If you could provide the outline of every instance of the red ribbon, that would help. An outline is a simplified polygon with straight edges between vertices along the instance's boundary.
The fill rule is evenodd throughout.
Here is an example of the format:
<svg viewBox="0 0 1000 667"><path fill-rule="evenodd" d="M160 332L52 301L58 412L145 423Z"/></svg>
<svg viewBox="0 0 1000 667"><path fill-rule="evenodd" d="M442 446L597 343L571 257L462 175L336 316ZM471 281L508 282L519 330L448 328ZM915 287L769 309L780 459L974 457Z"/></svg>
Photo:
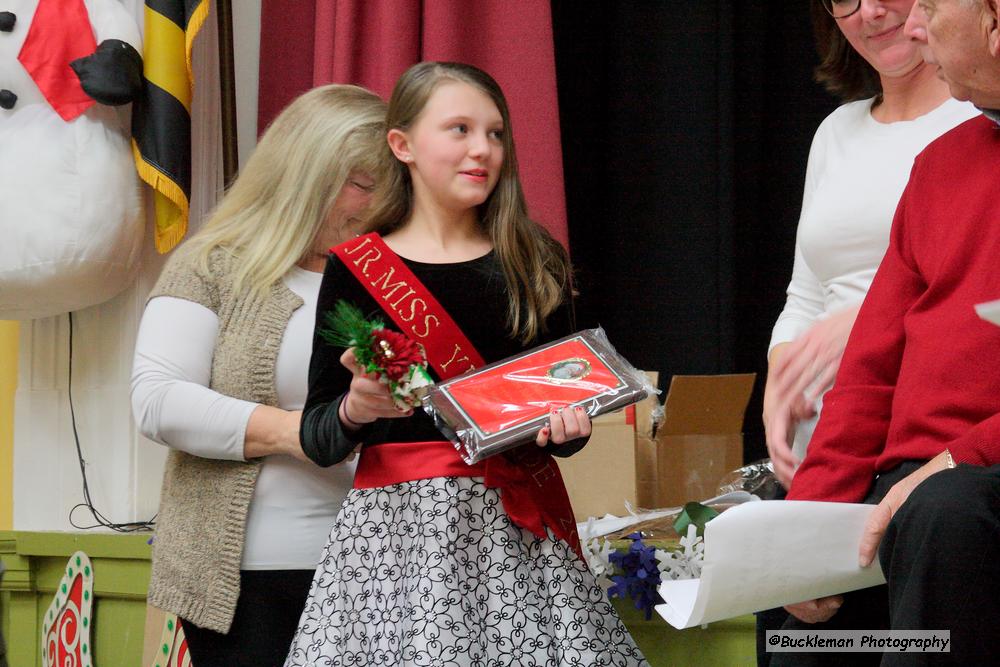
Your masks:
<svg viewBox="0 0 1000 667"><path fill-rule="evenodd" d="M428 290L401 260L385 243L377 233L369 233L330 249L374 298L400 329L424 348L428 360L443 380L485 365L481 356L450 316Z"/></svg>

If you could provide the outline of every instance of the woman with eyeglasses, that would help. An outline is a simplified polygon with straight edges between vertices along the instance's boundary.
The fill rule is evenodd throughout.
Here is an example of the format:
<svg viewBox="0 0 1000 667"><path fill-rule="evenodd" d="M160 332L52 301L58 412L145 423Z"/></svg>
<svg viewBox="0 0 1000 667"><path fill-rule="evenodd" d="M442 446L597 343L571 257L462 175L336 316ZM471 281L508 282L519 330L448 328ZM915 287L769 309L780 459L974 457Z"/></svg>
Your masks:
<svg viewBox="0 0 1000 667"><path fill-rule="evenodd" d="M769 353L769 372L765 391L764 414L768 448L777 478L787 487L804 454L820 410L822 396L832 383L854 319L888 244L889 230L897 202L907 181L914 157L932 140L978 113L972 105L951 99L946 84L936 77L936 68L924 62L917 44L904 35L903 26L914 0L812 0L814 28L821 61L815 72L817 80L845 102L819 125L810 150L792 274L786 304L773 329Z"/></svg>
<svg viewBox="0 0 1000 667"><path fill-rule="evenodd" d="M769 370L765 391L763 415L768 449L777 477L787 488L806 450L821 409L823 393L831 386L858 311L888 245L891 222L915 157L932 140L979 113L972 105L951 99L947 85L936 76L936 68L923 60L918 44L904 35L904 24L915 0L812 0L811 7L820 63L815 72L816 80L845 102L818 127L809 156L792 273L785 306L774 327L769 352ZM763 649L764 630L779 628L787 614L782 610L771 610L758 617L758 664L767 665L770 657ZM830 609L789 608L803 620L821 621L833 614L837 599L827 599Z"/></svg>

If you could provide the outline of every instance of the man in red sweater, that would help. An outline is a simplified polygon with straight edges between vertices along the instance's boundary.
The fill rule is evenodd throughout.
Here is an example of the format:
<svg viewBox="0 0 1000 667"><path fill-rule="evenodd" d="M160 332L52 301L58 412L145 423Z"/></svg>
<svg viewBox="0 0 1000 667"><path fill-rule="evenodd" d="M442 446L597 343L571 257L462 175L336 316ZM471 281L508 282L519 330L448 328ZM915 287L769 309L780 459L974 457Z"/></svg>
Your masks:
<svg viewBox="0 0 1000 667"><path fill-rule="evenodd" d="M803 463L793 480L788 499L878 503L862 539L859 561L866 566L878 555L889 585L789 606L787 629L922 629L951 631L951 654L935 656L955 664L989 664L997 659L1000 602L1000 328L977 318L973 305L1000 297L1000 0L916 0L904 30L924 45L924 59L937 66L955 98L970 100L985 113L939 138L917 157L893 223L889 247L855 323L833 390L825 396L822 416ZM850 664L921 664L927 653L852 654ZM843 664L843 654L774 654L771 664Z"/></svg>

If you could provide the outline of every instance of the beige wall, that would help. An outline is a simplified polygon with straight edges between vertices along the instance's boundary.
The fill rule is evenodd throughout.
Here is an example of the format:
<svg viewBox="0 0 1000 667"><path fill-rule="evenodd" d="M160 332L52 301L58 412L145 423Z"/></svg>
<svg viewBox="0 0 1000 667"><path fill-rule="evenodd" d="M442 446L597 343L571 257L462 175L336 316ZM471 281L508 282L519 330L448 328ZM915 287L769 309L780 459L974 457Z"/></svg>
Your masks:
<svg viewBox="0 0 1000 667"><path fill-rule="evenodd" d="M10 529L12 525L13 507L13 427L14 399L17 382L18 344L19 323L15 321L0 321L0 530Z"/></svg>

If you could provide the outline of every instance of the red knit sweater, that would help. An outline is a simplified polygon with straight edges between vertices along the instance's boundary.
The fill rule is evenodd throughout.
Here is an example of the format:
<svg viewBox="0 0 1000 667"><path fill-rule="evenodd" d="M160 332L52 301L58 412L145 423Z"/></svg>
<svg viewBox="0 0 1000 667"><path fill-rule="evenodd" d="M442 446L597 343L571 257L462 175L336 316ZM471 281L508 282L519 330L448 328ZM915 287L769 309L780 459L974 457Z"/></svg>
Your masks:
<svg viewBox="0 0 1000 667"><path fill-rule="evenodd" d="M963 124L931 143L917 158L893 220L889 247L854 325L834 387L825 395L822 415L804 461L794 478L788 498L859 502L866 496L876 474L907 460L927 460L948 448L956 461L980 465L1000 464L1000 328L977 317L973 305L1000 297L1000 129L982 115Z"/></svg>

